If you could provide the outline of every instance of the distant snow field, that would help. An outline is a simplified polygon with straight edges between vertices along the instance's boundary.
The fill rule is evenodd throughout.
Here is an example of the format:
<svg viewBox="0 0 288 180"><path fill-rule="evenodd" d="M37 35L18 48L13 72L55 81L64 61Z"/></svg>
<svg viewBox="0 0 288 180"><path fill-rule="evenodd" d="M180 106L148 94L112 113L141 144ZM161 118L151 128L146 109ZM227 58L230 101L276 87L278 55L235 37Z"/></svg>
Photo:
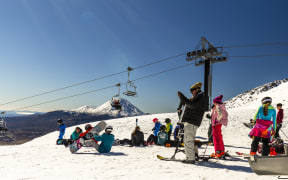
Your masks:
<svg viewBox="0 0 288 180"><path fill-rule="evenodd" d="M75 154L71 154L68 148L55 144L59 132L53 132L22 145L10 146L0 146L0 175L1 179L92 179L106 180L113 179L135 179L139 180L177 179L185 180L198 179L265 179L278 178L275 176L259 176L252 172L247 161L243 159L238 161L228 161L220 160L216 163L205 163L198 165L193 165L176 162L168 162L159 160L155 157L158 154L169 157L174 153L175 148L169 148L157 146L139 147L113 146L111 153L103 154L99 154L92 148L82 148ZM288 108L285 104L288 100L287 92L288 88L288 83L284 82L279 85L261 93L249 94L249 102L242 96L227 102L229 117L228 126L222 128L226 151L235 156L237 151L247 153L250 151L251 139L248 137L249 129L243 126L243 122L249 122L249 119L253 117L258 107L261 103L261 97L270 95L273 99L273 106L281 101L284 105L284 113L285 113L283 130L287 133L287 116ZM157 114L108 120L106 121L108 125L112 125L114 129L113 133L117 139L130 138L131 133L135 127L135 119L138 118L138 124L145 135L145 140L152 132L153 124L152 119L156 117L163 123L166 117L171 119L174 127L178 119L177 113ZM198 130L197 135L200 140L207 137L207 133L209 122L204 116L202 124ZM66 138L68 138L76 126L66 129ZM211 154L214 150L213 146L208 146L206 154ZM199 149L200 156L204 153L206 145ZM178 153L177 158L181 159L185 158L184 154ZM81 124L80 127L83 129L85 124ZM94 126L98 122L90 123Z"/></svg>

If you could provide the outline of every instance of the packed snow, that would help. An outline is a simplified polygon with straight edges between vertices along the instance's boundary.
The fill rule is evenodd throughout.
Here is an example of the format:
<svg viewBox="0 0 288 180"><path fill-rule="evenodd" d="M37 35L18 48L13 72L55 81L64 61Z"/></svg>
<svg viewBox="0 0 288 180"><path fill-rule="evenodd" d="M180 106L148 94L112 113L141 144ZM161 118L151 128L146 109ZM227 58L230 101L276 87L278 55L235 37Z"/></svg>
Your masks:
<svg viewBox="0 0 288 180"><path fill-rule="evenodd" d="M265 179L278 178L275 176L259 176L252 172L247 161L240 157L238 161L228 161L220 160L217 162L210 162L197 165L163 161L156 159L157 154L167 157L171 157L174 152L175 148L169 148L157 146L139 147L113 146L111 153L101 154L97 153L95 149L84 147L75 154L71 154L69 149L61 145L56 145L55 142L58 136L59 132L56 131L31 141L22 145L8 146L0 146L0 156L1 160L0 169L1 179L100 179L140 179L181 179L185 180L198 179ZM250 149L251 139L247 136L250 130L242 125L244 121L249 123L249 119L253 117L261 103L260 101L263 96L271 96L273 99L273 106L279 102L284 102L284 118L283 131L288 133L287 122L287 114L288 110L285 104L288 100L286 93L288 89L288 83L286 82L267 91L253 95L254 101L241 106L238 100L239 106L228 109L229 117L228 127L222 127L224 141L226 150L235 157L237 152L249 153ZM179 116L175 113L170 113L166 114L159 114L147 115L114 119L105 121L108 125L112 125L114 129L113 133L117 139L130 138L132 132L135 127L135 119L138 118L138 124L145 135L145 140L152 132L153 124L152 119L156 117L163 123L166 118L171 118L174 128ZM204 116L203 122L197 133L197 138L204 141L207 136L207 132L209 125L208 119ZM205 151L206 155L214 152L213 146L208 146L206 153L205 150L206 144L198 151L201 156ZM76 126L66 129L66 138L68 138ZM180 159L185 159L184 154L179 153L176 157ZM279 134L287 141L283 133ZM79 127L84 128L84 124L80 124ZM93 127L98 122L93 122Z"/></svg>

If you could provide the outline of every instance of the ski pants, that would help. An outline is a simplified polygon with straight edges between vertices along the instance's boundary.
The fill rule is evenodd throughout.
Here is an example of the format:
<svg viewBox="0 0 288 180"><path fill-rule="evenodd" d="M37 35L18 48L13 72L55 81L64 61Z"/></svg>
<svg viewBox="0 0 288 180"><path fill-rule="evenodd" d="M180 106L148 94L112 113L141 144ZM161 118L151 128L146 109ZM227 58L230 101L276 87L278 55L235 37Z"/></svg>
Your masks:
<svg viewBox="0 0 288 180"><path fill-rule="evenodd" d="M210 124L208 131L208 141L212 143L213 143L213 139L212 130L212 124Z"/></svg>
<svg viewBox="0 0 288 180"><path fill-rule="evenodd" d="M215 152L218 151L225 151L224 145L223 138L221 130L222 124L217 124L219 125L213 126L212 127L213 140Z"/></svg>
<svg viewBox="0 0 288 180"><path fill-rule="evenodd" d="M184 146L186 155L186 159L189 160L195 160L195 153L198 153L196 152L195 151L195 146L194 142L195 140L196 132L199 126L196 126L186 122L184 124Z"/></svg>
<svg viewBox="0 0 288 180"><path fill-rule="evenodd" d="M86 140L85 142L85 146L89 147L93 147L98 151L100 145L93 140L91 138L90 140Z"/></svg>
<svg viewBox="0 0 288 180"><path fill-rule="evenodd" d="M276 138L280 137L279 134L279 132L282 126L282 124L277 124L276 131L274 138Z"/></svg>
<svg viewBox="0 0 288 180"><path fill-rule="evenodd" d="M263 144L262 149L262 156L268 156L270 152L270 149L268 143L269 145L270 139L266 138L263 138L255 136L252 142L251 147L251 152L257 152L259 142L260 142L261 139Z"/></svg>

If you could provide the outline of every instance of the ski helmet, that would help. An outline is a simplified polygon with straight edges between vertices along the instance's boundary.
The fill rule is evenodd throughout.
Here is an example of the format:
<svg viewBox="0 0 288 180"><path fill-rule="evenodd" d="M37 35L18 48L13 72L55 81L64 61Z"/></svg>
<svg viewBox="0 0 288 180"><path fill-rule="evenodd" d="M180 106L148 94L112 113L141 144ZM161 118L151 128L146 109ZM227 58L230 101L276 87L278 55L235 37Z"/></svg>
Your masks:
<svg viewBox="0 0 288 180"><path fill-rule="evenodd" d="M154 118L153 121L155 123L159 120L156 118Z"/></svg>
<svg viewBox="0 0 288 180"><path fill-rule="evenodd" d="M86 124L85 126L85 130L88 130L92 128L92 125L90 124Z"/></svg>
<svg viewBox="0 0 288 180"><path fill-rule="evenodd" d="M165 125L161 125L160 128L161 131L166 131L166 126Z"/></svg>
<svg viewBox="0 0 288 180"><path fill-rule="evenodd" d="M57 119L57 123L58 123L62 124L63 122L63 120L61 119Z"/></svg>
<svg viewBox="0 0 288 180"><path fill-rule="evenodd" d="M265 97L261 100L262 102L262 104L271 103L272 103L272 98L270 97Z"/></svg>
<svg viewBox="0 0 288 180"><path fill-rule="evenodd" d="M171 123L171 119L170 118L166 118L165 121L165 123Z"/></svg>
<svg viewBox="0 0 288 180"><path fill-rule="evenodd" d="M105 132L112 132L113 128L112 126L108 126L105 128Z"/></svg>

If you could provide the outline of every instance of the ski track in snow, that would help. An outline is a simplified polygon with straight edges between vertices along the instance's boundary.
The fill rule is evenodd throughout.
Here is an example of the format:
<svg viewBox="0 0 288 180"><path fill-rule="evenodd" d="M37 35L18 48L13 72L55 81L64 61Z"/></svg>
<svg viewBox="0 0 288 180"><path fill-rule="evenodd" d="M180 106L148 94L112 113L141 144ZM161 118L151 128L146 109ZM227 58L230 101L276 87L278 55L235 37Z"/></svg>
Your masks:
<svg viewBox="0 0 288 180"><path fill-rule="evenodd" d="M8 146L0 146L0 169L1 179L22 179L27 180L34 179L103 179L108 180L121 179L125 180L130 179L144 180L175 179L187 180L196 179L242 179L266 179L277 178L277 176L259 176L252 172L247 161L243 159L240 161L226 161L220 160L216 163L205 163L198 165L185 164L178 162L169 162L156 159L157 154L167 157L172 156L175 148L167 148L158 146L140 147L113 146L111 153L103 154L99 154L92 148L83 148L79 150L77 154L71 154L68 148L61 145L57 146L55 142L58 137L59 132L53 132L22 145ZM235 155L237 151L246 153L250 152L251 139L248 137L249 129L243 126L243 122L249 122L249 119L253 118L260 103L261 98L265 96L272 96L274 105L280 102L284 103L284 121L282 130L287 133L287 116L288 108L285 104L288 100L287 89L288 91L288 83L286 82L266 92L256 93L243 98L235 99L231 103L235 108L228 109L229 117L228 127L222 127L225 148L231 155ZM130 139L131 133L135 127L135 119L138 118L138 124L145 135L145 140L152 132L153 125L152 119L156 117L163 123L166 117L172 119L174 127L178 118L176 113L170 113L166 114L158 114L107 120L107 125L113 125L115 138L121 139L126 138ZM205 115L201 126L197 132L197 136L206 138L209 122ZM65 133L68 138L76 126L68 128ZM214 150L214 146L208 146L206 154L211 154ZM184 154L178 153L176 157L179 159L185 159ZM206 147L205 145L199 150L199 154L202 155ZM287 142L287 140L281 132L282 137ZM98 122L90 123L94 126ZM84 123L80 127L84 129Z"/></svg>

